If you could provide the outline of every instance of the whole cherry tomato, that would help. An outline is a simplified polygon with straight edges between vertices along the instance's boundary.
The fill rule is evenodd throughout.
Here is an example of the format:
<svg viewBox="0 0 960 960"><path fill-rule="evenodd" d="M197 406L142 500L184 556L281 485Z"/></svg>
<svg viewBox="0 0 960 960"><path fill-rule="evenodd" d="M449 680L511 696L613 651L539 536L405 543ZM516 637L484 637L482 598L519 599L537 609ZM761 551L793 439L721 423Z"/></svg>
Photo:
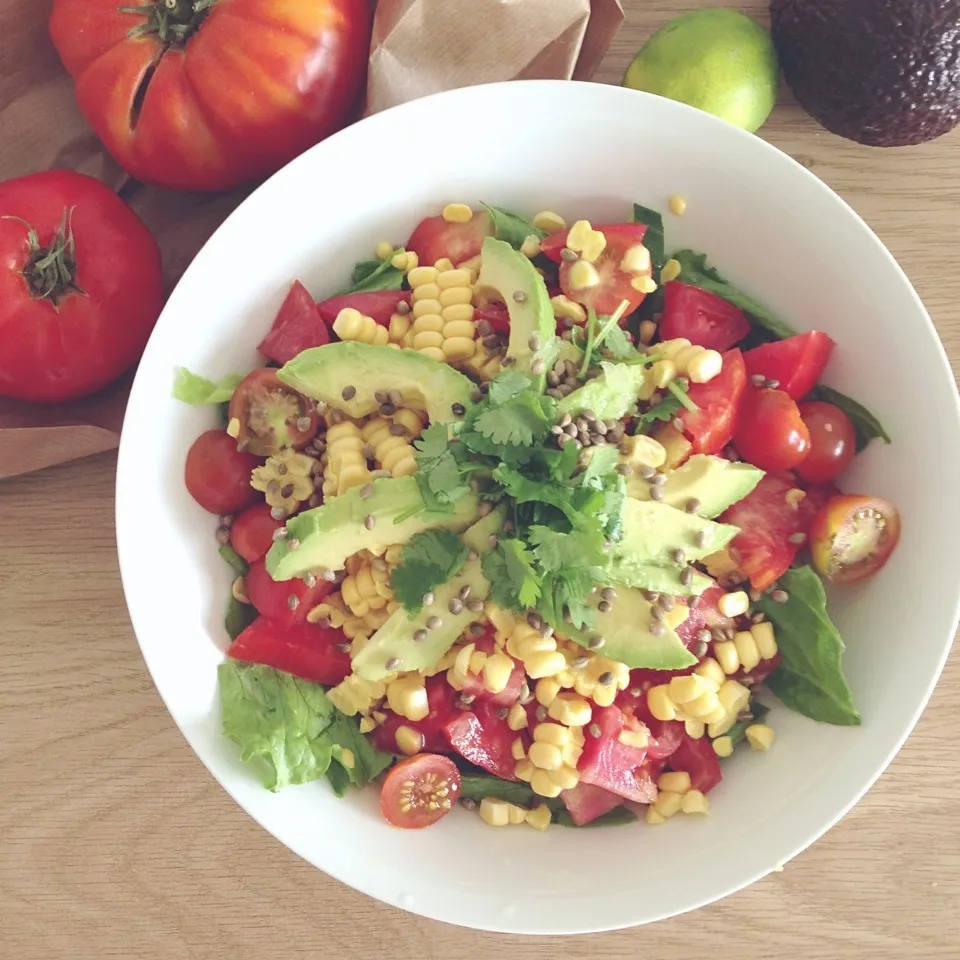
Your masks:
<svg viewBox="0 0 960 960"><path fill-rule="evenodd" d="M810 450L805 459L795 469L801 478L811 483L824 483L836 479L848 468L856 453L856 433L850 418L839 408L823 401L809 401L799 405L800 415L810 434Z"/></svg>
<svg viewBox="0 0 960 960"><path fill-rule="evenodd" d="M803 461L810 449L810 434L800 415L796 402L782 390L763 388L747 390L734 433L734 443L742 458L766 471L788 470Z"/></svg>
<svg viewBox="0 0 960 960"><path fill-rule="evenodd" d="M185 466L185 483L189 493L203 508L212 513L225 514L234 513L244 509L258 499L261 495L250 486L251 471L260 464L261 460L249 453L238 451L236 442L222 430L210 430L201 434L193 443L188 453Z"/></svg>

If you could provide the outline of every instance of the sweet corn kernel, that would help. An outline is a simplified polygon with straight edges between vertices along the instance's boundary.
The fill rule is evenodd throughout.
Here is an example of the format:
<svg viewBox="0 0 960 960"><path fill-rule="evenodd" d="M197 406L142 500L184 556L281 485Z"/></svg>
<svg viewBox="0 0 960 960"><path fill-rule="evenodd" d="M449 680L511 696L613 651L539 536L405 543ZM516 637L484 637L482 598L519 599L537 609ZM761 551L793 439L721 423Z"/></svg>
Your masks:
<svg viewBox="0 0 960 960"><path fill-rule="evenodd" d="M695 700L712 689L710 682L698 674L694 673L689 675L673 677L667 685L668 692L673 701L678 704L685 704Z"/></svg>
<svg viewBox="0 0 960 960"><path fill-rule="evenodd" d="M569 689L574 686L576 679L573 671L569 669L565 669L556 675L554 679L557 681L562 689Z"/></svg>
<svg viewBox="0 0 960 960"><path fill-rule="evenodd" d="M395 738L398 749L403 753L411 756L417 754L423 749L424 743L424 736L418 731L405 725L401 725L396 729Z"/></svg>
<svg viewBox="0 0 960 960"><path fill-rule="evenodd" d="M712 744L714 751L718 757L723 758L731 756L733 752L734 746L732 739L728 736L722 736L713 740Z"/></svg>
<svg viewBox="0 0 960 960"><path fill-rule="evenodd" d="M550 676L537 681L535 688L535 697L542 706L549 708L555 700L561 688L559 682Z"/></svg>
<svg viewBox="0 0 960 960"><path fill-rule="evenodd" d="M375 256L381 261L386 261L392 257L394 250L394 245L387 241L381 241L375 245Z"/></svg>
<svg viewBox="0 0 960 960"><path fill-rule="evenodd" d="M562 748L571 742L571 731L559 724L547 722L542 722L535 727L533 733L534 741L546 743Z"/></svg>
<svg viewBox="0 0 960 960"><path fill-rule="evenodd" d="M517 731L525 729L528 725L528 715L522 704L516 703L510 709L507 719L507 724L510 730Z"/></svg>
<svg viewBox="0 0 960 960"><path fill-rule="evenodd" d="M423 678L416 674L401 677L387 685L387 701L392 711L411 721L418 721L423 719L429 714L429 704Z"/></svg>
<svg viewBox="0 0 960 960"><path fill-rule="evenodd" d="M505 826L509 823L508 804L501 800L489 797L484 797L481 801L479 808L479 815L486 823L492 826Z"/></svg>
<svg viewBox="0 0 960 960"><path fill-rule="evenodd" d="M516 777L521 780L529 783L536 769L533 763L528 759L517 761L514 771Z"/></svg>
<svg viewBox="0 0 960 960"><path fill-rule="evenodd" d="M551 303L556 319L567 319L579 324L583 324L586 320L586 312L583 306L576 302L561 294L551 298Z"/></svg>
<svg viewBox="0 0 960 960"><path fill-rule="evenodd" d="M535 633L531 634L520 640L517 645L517 652L519 657L524 660L540 652L553 652L557 650L557 645L556 640L552 637L542 637Z"/></svg>
<svg viewBox="0 0 960 960"><path fill-rule="evenodd" d="M733 641L721 641L713 643L713 650L714 656L725 674L732 674L738 671L740 665L736 647Z"/></svg>
<svg viewBox="0 0 960 960"><path fill-rule="evenodd" d="M235 417L229 419L226 429L226 433L233 439L237 439L239 436L241 424L239 419Z"/></svg>
<svg viewBox="0 0 960 960"><path fill-rule="evenodd" d="M759 663L761 658L759 650L755 639L751 631L740 631L734 635L734 642L741 665L744 671L748 672L754 669Z"/></svg>
<svg viewBox="0 0 960 960"><path fill-rule="evenodd" d="M463 690L464 684L463 680L464 674L458 674L455 668L452 667L446 671L446 679L449 686L457 691Z"/></svg>
<svg viewBox="0 0 960 960"><path fill-rule="evenodd" d="M546 770L555 770L560 768L563 764L562 754L559 748L553 744L542 741L535 741L531 746L528 752L529 759L533 762L536 767Z"/></svg>
<svg viewBox="0 0 960 960"><path fill-rule="evenodd" d="M526 754L523 743L522 738L516 738L511 745L511 755L513 759L519 761L526 758Z"/></svg>
<svg viewBox="0 0 960 960"><path fill-rule="evenodd" d="M585 744L585 737L583 728L577 727L573 727L568 730L571 743L581 747Z"/></svg>
<svg viewBox="0 0 960 960"><path fill-rule="evenodd" d="M696 720L686 720L684 723L685 733L692 739L701 739L705 733L705 725L702 721Z"/></svg>
<svg viewBox="0 0 960 960"><path fill-rule="evenodd" d="M712 690L707 690L694 700L684 704L682 708L683 713L690 718L703 720L717 711L720 704L718 700L718 694Z"/></svg>
<svg viewBox="0 0 960 960"><path fill-rule="evenodd" d="M752 626L751 631L759 653L760 657L765 660L774 658L778 651L773 624L767 620Z"/></svg>
<svg viewBox="0 0 960 960"><path fill-rule="evenodd" d="M655 321L649 320L645 320L641 322L639 329L639 338L642 344L648 344L652 341L658 330L658 325Z"/></svg>
<svg viewBox="0 0 960 960"><path fill-rule="evenodd" d="M427 284L436 284L438 276L438 271L434 266L419 266L409 271L407 279L414 292L419 288Z"/></svg>
<svg viewBox="0 0 960 960"><path fill-rule="evenodd" d="M571 789L577 786L579 782L579 775L574 767L566 766L562 766L555 770L548 771L551 781L562 789Z"/></svg>
<svg viewBox="0 0 960 960"><path fill-rule="evenodd" d="M747 687L735 680L727 680L721 687L717 695L719 701L729 713L736 715L748 706L750 698L750 691Z"/></svg>
<svg viewBox="0 0 960 960"><path fill-rule="evenodd" d="M748 742L753 749L758 751L765 752L769 751L773 744L775 739L775 732L772 728L765 724L752 724L746 728L745 734Z"/></svg>
<svg viewBox="0 0 960 960"><path fill-rule="evenodd" d="M523 241L520 248L520 252L525 256L531 259L537 256L541 251L541 244L539 238L533 235L529 235Z"/></svg>
<svg viewBox="0 0 960 960"><path fill-rule="evenodd" d="M600 276L595 266L591 263L585 260L579 260L569 268L568 278L570 287L575 290L584 290L597 286L600 282Z"/></svg>
<svg viewBox="0 0 960 960"><path fill-rule="evenodd" d="M687 375L693 383L705 383L711 381L721 373L723 364L721 353L711 349L700 351L689 360L686 367Z"/></svg>
<svg viewBox="0 0 960 960"><path fill-rule="evenodd" d="M631 279L630 284L633 289L646 294L650 294L656 291L658 286L651 276L641 275Z"/></svg>
<svg viewBox="0 0 960 960"><path fill-rule="evenodd" d="M677 216L682 216L685 214L687 206L685 199L678 195L672 195L668 201L669 208L672 213Z"/></svg>
<svg viewBox="0 0 960 960"><path fill-rule="evenodd" d="M675 365L671 360L664 359L655 362L652 367L650 372L652 385L659 390L666 388L667 384L676 378L677 373Z"/></svg>
<svg viewBox="0 0 960 960"><path fill-rule="evenodd" d="M567 246L571 249L582 254L582 258L592 263L602 254L606 246L606 239L603 233L593 229L589 221L581 220L575 222L568 232L567 239Z"/></svg>
<svg viewBox="0 0 960 960"><path fill-rule="evenodd" d="M445 206L442 212L442 216L445 221L452 223L464 224L469 222L472 218L473 212L469 205L462 203L450 203Z"/></svg>
<svg viewBox="0 0 960 960"><path fill-rule="evenodd" d="M709 657L699 663L694 671L695 673L711 683L718 688L726 681L726 674L716 659Z"/></svg>
<svg viewBox="0 0 960 960"><path fill-rule="evenodd" d="M552 815L549 807L545 804L541 804L528 811L526 815L526 823L538 830L546 830L551 823Z"/></svg>
<svg viewBox="0 0 960 960"><path fill-rule="evenodd" d="M707 724L707 730L709 738L716 739L725 736L732 728L736 722L736 714L726 714L721 718L717 712L718 719Z"/></svg>
<svg viewBox="0 0 960 960"><path fill-rule="evenodd" d="M569 727L582 727L588 725L592 716L592 708L587 700L575 694L564 694L557 695L548 706L548 716ZM547 681L541 680L538 684L538 690L540 685Z"/></svg>
<svg viewBox="0 0 960 960"><path fill-rule="evenodd" d="M668 721L676 719L676 706L669 694L667 685L663 684L649 688L647 695L648 706L654 718L663 721Z"/></svg>
<svg viewBox="0 0 960 960"><path fill-rule="evenodd" d="M549 798L555 798L562 792L562 788L553 782L548 771L541 769L536 769L531 778L530 783L533 790L538 795Z"/></svg>
<svg viewBox="0 0 960 960"><path fill-rule="evenodd" d="M496 630L505 634L509 634L513 631L517 624L516 619L513 614L491 603L487 603L484 609L484 613L493 625Z"/></svg>
<svg viewBox="0 0 960 960"><path fill-rule="evenodd" d="M676 603L672 609L666 612L663 618L663 623L670 628L675 630L687 620L690 614L690 609L686 604Z"/></svg>
<svg viewBox="0 0 960 960"><path fill-rule="evenodd" d="M565 669L567 664L565 656L557 650L538 652L529 657L524 659L524 666L529 677L533 679L539 679L544 677L553 676Z"/></svg>
<svg viewBox="0 0 960 960"><path fill-rule="evenodd" d="M340 761L345 768L349 770L352 769L356 766L356 757L352 750L343 747L340 757Z"/></svg>
<svg viewBox="0 0 960 960"><path fill-rule="evenodd" d="M596 705L600 707L607 707L612 705L617 695L617 689L614 684L606 685L596 684L593 689L590 695Z"/></svg>
<svg viewBox="0 0 960 960"><path fill-rule="evenodd" d="M704 724L712 731L712 736L721 735L727 731L730 725L722 726L728 717L726 708L718 701L717 706L714 710L698 718Z"/></svg>
<svg viewBox="0 0 960 960"><path fill-rule="evenodd" d="M508 821L509 825L518 825L523 824L529 811L526 809L517 805L508 803L507 806Z"/></svg>
<svg viewBox="0 0 960 960"><path fill-rule="evenodd" d="M740 616L746 613L749 607L749 597L745 591L740 590L733 592L727 593L720 597L718 604L718 609L723 616L732 618Z"/></svg>
<svg viewBox="0 0 960 960"><path fill-rule="evenodd" d="M676 280L680 275L682 271L681 265L678 260L671 258L665 262L661 270L661 283L667 283Z"/></svg>
<svg viewBox="0 0 960 960"><path fill-rule="evenodd" d="M452 669L454 673L465 678L468 672L471 658L475 650L475 643L469 643L462 647L457 655Z"/></svg>
<svg viewBox="0 0 960 960"><path fill-rule="evenodd" d="M649 274L651 267L651 259L649 251L643 244L638 243L630 246L625 252L620 263L620 269L625 272L630 273L642 273Z"/></svg>
<svg viewBox="0 0 960 960"><path fill-rule="evenodd" d="M498 652L486 658L482 666L484 688L494 694L500 694L506 687L514 670L514 661L504 654Z"/></svg>
<svg viewBox="0 0 960 960"><path fill-rule="evenodd" d="M533 218L532 222L534 226L548 234L554 233L566 229L566 221L558 214L549 210L544 210L536 214Z"/></svg>
<svg viewBox="0 0 960 960"><path fill-rule="evenodd" d="M360 717L359 725L359 729L362 734L366 734L372 732L377 726L376 722L372 717L366 716Z"/></svg>
<svg viewBox="0 0 960 960"><path fill-rule="evenodd" d="M688 772L682 771L668 772L661 775L657 783L658 790L683 794L691 789L691 780Z"/></svg>
<svg viewBox="0 0 960 960"><path fill-rule="evenodd" d="M653 805L648 807L645 817L647 823L651 825L660 825L666 823L666 818L659 814Z"/></svg>
<svg viewBox="0 0 960 960"><path fill-rule="evenodd" d="M454 268L438 273L436 281L441 290L459 287L469 287L470 283L470 276L468 270L461 268Z"/></svg>
<svg viewBox="0 0 960 960"><path fill-rule="evenodd" d="M439 273L445 272L454 269L454 263L448 258L443 257L436 261L434 265Z"/></svg>
<svg viewBox="0 0 960 960"><path fill-rule="evenodd" d="M565 765L576 768L582 755L583 751L582 747L572 742L561 748L561 751Z"/></svg>
<svg viewBox="0 0 960 960"><path fill-rule="evenodd" d="M785 501L792 509L797 510L801 501L807 496L806 491L798 488L791 488L784 496Z"/></svg>
<svg viewBox="0 0 960 960"><path fill-rule="evenodd" d="M684 814L696 814L705 815L709 814L709 802L706 796L699 790L691 789L682 796L681 809Z"/></svg>
<svg viewBox="0 0 960 960"><path fill-rule="evenodd" d="M624 745L643 749L649 746L649 732L645 729L635 730L623 729L618 736L618 741Z"/></svg>
<svg viewBox="0 0 960 960"><path fill-rule="evenodd" d="M661 791L654 803L654 807L659 814L665 818L669 819L675 815L680 811L682 802L682 795L674 792Z"/></svg>

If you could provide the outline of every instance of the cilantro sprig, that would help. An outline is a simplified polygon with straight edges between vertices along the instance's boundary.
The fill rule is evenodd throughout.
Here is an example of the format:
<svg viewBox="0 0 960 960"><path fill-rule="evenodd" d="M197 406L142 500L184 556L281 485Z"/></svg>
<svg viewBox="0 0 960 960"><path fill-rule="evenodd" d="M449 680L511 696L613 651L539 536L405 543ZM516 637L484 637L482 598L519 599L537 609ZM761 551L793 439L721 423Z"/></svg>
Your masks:
<svg viewBox="0 0 960 960"><path fill-rule="evenodd" d="M423 532L414 536L403 549L399 563L391 573L391 585L396 599L411 613L419 612L423 605L423 597L458 574L466 561L469 552L459 535L449 530L442 529Z"/></svg>

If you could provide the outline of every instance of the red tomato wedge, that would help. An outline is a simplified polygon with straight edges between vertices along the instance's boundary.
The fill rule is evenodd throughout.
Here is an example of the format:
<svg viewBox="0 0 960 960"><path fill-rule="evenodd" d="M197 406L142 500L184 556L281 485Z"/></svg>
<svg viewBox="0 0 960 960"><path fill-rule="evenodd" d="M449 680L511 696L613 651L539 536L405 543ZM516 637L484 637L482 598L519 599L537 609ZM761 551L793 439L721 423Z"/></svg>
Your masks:
<svg viewBox="0 0 960 960"><path fill-rule="evenodd" d="M722 781L722 774L719 760L708 738L694 739L685 734L678 748L672 755L667 764L672 770L688 772L691 780L691 788L706 793Z"/></svg>
<svg viewBox="0 0 960 960"><path fill-rule="evenodd" d="M723 354L723 367L721 373L706 384L690 384L689 397L700 409L695 413L682 411L683 432L692 444L694 453L711 454L719 453L731 440L747 386L747 379L743 356L739 349L732 349Z"/></svg>
<svg viewBox="0 0 960 960"><path fill-rule="evenodd" d="M487 702L500 706L510 706L519 700L520 691L526 677L522 663L514 661L514 667L506 686L500 693L493 694L485 688L481 675L468 673L463 682L462 694L473 697L477 702ZM489 656L497 650L492 633L488 633L475 641L475 649Z"/></svg>
<svg viewBox="0 0 960 960"><path fill-rule="evenodd" d="M459 771L447 757L426 753L411 757L398 763L387 775L382 786L380 800L381 812L385 820L393 826L409 829L417 829L429 826L441 819L450 811L458 799L461 783Z"/></svg>
<svg viewBox="0 0 960 960"><path fill-rule="evenodd" d="M691 647L698 639L699 630L717 628L724 629L733 625L734 621L720 612L718 605L719 600L726 592L717 585L708 587L698 598L692 598L688 605L690 611L686 620L677 628L676 632L686 646Z"/></svg>
<svg viewBox="0 0 960 960"><path fill-rule="evenodd" d="M514 780L516 762L511 753L512 743L520 734L510 729L505 720L498 719L495 708L490 708L485 704L478 704L475 711L465 711L446 724L445 731L451 745L456 752L472 763L501 778Z"/></svg>
<svg viewBox="0 0 960 960"><path fill-rule="evenodd" d="M693 344L721 352L728 350L745 338L750 331L750 325L743 311L713 293L688 284L672 281L664 285L664 304L658 333L662 340L685 338Z"/></svg>
<svg viewBox="0 0 960 960"><path fill-rule="evenodd" d="M364 315L370 317L381 326L389 327L391 316L396 312L398 303L410 304L410 291L387 290L354 293L339 295L318 303L317 308L321 317L331 328L341 310L348 307L352 307Z"/></svg>
<svg viewBox="0 0 960 960"><path fill-rule="evenodd" d="M251 473L262 461L251 453L238 451L236 442L222 430L211 430L203 433L193 442L187 455L185 466L185 484L189 493L204 509L212 513L225 514L237 512L250 505L261 496L250 485Z"/></svg>
<svg viewBox="0 0 960 960"><path fill-rule="evenodd" d="M318 578L311 588L300 578L284 581L275 581L267 571L262 559L251 564L244 579L249 600L260 614L282 627L304 623L308 612L324 598L334 587L334 583Z"/></svg>
<svg viewBox="0 0 960 960"><path fill-rule="evenodd" d="M234 550L248 563L252 563L264 557L272 544L274 531L283 525L283 521L272 518L270 505L260 503L249 507L236 517L230 528L230 543Z"/></svg>
<svg viewBox="0 0 960 960"><path fill-rule="evenodd" d="M559 795L572 819L578 826L587 824L616 808L624 804L623 798L600 787L581 781L577 786L564 791Z"/></svg>
<svg viewBox="0 0 960 960"><path fill-rule="evenodd" d="M445 726L462 712L455 704L456 692L446 683L445 675L440 674L425 680L429 710L428 716L419 721L411 721L392 712L387 712L387 719L370 734L373 745L384 752L397 753L400 749L396 740L396 733L400 726L407 726L420 733L424 741L423 750L433 753L451 753L451 747L444 730Z"/></svg>
<svg viewBox="0 0 960 960"><path fill-rule="evenodd" d="M598 786L625 799L647 804L656 798L656 790L652 783L642 775L644 763L647 759L647 749L621 743L618 738L625 728L624 715L617 706L594 709L592 720L600 729L599 738L588 734L578 766L581 782ZM637 730L641 727L638 721Z"/></svg>
<svg viewBox="0 0 960 960"><path fill-rule="evenodd" d="M618 694L615 705L621 709L625 728L640 730L642 725L648 729L650 738L646 753L647 761L661 761L670 755L679 744L683 729L683 723L676 721L661 721L654 718L650 712L647 700L647 692L652 686L667 682L671 676L692 672L692 668L682 671L632 670L630 686Z"/></svg>
<svg viewBox="0 0 960 960"><path fill-rule="evenodd" d="M421 265L434 265L439 259L448 258L456 265L477 256L481 251L484 238L493 235L493 227L489 214L483 211L474 213L472 219L466 223L454 223L446 221L442 216L427 217L417 225L406 244L405 249L416 253Z"/></svg>
<svg viewBox="0 0 960 960"><path fill-rule="evenodd" d="M743 354L748 376L757 375L779 383L779 388L798 401L804 398L818 382L836 343L824 332L814 331L780 341L764 344Z"/></svg>
<svg viewBox="0 0 960 960"><path fill-rule="evenodd" d="M305 349L330 343L330 330L322 318L312 297L300 281L295 280L278 313L270 330L258 346L260 353L277 364L285 364Z"/></svg>
<svg viewBox="0 0 960 960"><path fill-rule="evenodd" d="M261 615L235 639L227 651L227 655L236 660L265 665L315 683L331 686L340 683L351 671L350 653L339 648L348 642L341 631L306 623L283 627Z"/></svg>

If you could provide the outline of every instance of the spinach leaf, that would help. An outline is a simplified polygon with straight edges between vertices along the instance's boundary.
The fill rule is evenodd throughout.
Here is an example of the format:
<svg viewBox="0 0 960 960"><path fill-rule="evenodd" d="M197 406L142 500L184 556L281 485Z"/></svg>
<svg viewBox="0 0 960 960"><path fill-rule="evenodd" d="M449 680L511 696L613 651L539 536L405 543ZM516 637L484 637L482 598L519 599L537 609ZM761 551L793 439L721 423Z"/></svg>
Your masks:
<svg viewBox="0 0 960 960"><path fill-rule="evenodd" d="M658 212L635 202L633 208L633 222L645 224L648 228L643 241L650 254L653 267L653 277L659 286L661 272L665 259L665 236L662 215Z"/></svg>
<svg viewBox="0 0 960 960"><path fill-rule="evenodd" d="M239 576L244 576L248 570L248 566L246 562L234 549L229 543L220 546L218 553Z"/></svg>
<svg viewBox="0 0 960 960"><path fill-rule="evenodd" d="M762 723L765 717L769 712L769 708L758 701L752 700L749 707L749 711L752 715L752 718L736 722L726 735L730 737L733 742L734 746L742 742L746 739L746 729L753 724Z"/></svg>
<svg viewBox="0 0 960 960"><path fill-rule="evenodd" d="M252 605L240 603L231 594L227 605L224 620L225 629L231 640L235 640L258 616L256 609Z"/></svg>
<svg viewBox="0 0 960 960"><path fill-rule="evenodd" d="M853 399L829 387L823 386L816 386L809 398L822 401L835 405L845 412L850 419L855 429L857 441L857 452L862 451L868 444L871 439L878 438L888 444L892 442L890 437L880 422L870 411Z"/></svg>
<svg viewBox="0 0 960 960"><path fill-rule="evenodd" d="M534 226L531 222L520 216L504 209L489 205L484 203L483 205L490 217L495 238L508 243L518 251L526 238L534 235L540 241L546 236L546 232Z"/></svg>
<svg viewBox="0 0 960 960"><path fill-rule="evenodd" d="M787 707L814 720L840 725L859 725L861 720L843 673L842 664L843 642L826 609L826 599L822 583L810 565L791 569L779 579L779 586L788 593L788 600L781 604L774 602L768 594L762 596L757 605L775 626L777 641L782 659L780 665L767 681L767 685Z"/></svg>
<svg viewBox="0 0 960 960"><path fill-rule="evenodd" d="M389 258L387 260L371 259L358 262L355 266L351 278L351 287L342 291L338 295L385 290L398 290L402 288L405 276L403 272L394 267ZM395 248L394 254L404 252L402 248Z"/></svg>

